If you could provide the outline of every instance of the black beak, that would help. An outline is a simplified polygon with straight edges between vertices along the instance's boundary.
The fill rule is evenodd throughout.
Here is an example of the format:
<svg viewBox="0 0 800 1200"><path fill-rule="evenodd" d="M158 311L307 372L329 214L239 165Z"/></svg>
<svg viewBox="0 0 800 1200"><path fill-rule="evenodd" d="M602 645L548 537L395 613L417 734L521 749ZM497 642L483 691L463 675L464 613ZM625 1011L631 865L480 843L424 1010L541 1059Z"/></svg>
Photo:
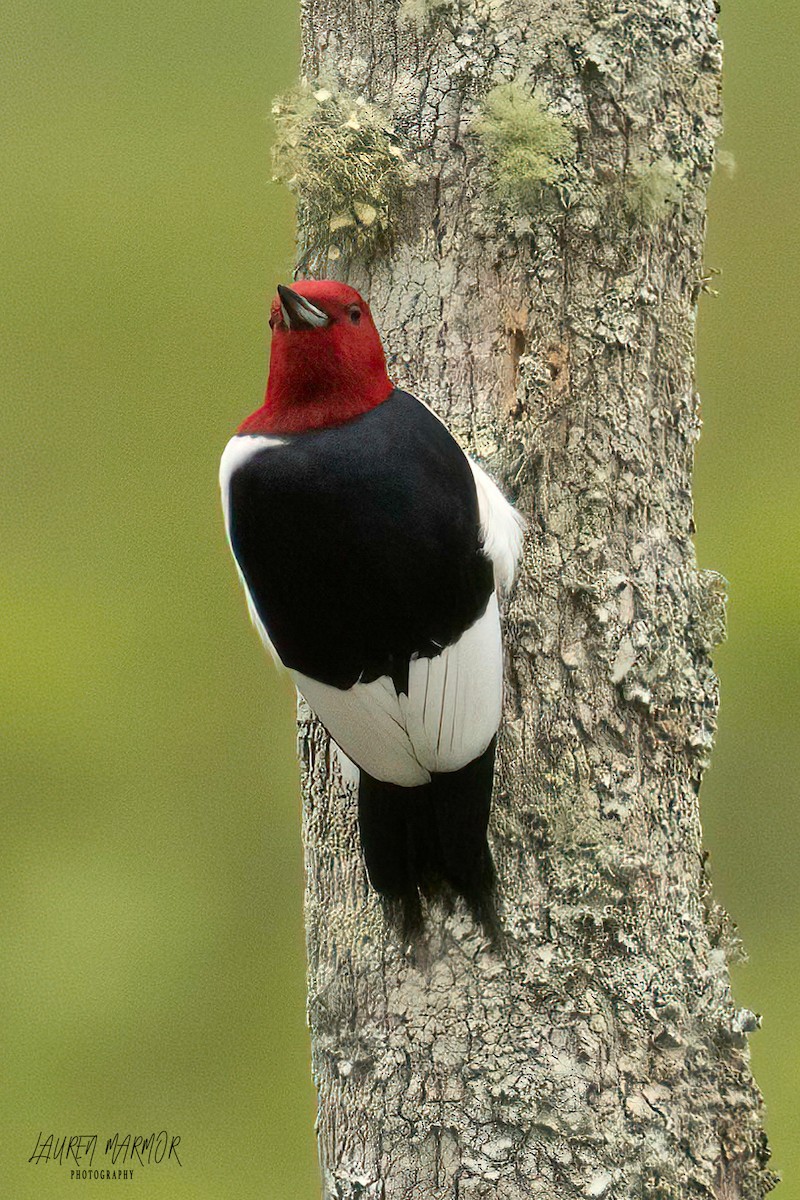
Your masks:
<svg viewBox="0 0 800 1200"><path fill-rule="evenodd" d="M278 285L278 292L281 302L281 308L284 321L290 330L306 330L327 327L330 323L330 317L323 311L312 304L306 299L290 288L283 285Z"/></svg>

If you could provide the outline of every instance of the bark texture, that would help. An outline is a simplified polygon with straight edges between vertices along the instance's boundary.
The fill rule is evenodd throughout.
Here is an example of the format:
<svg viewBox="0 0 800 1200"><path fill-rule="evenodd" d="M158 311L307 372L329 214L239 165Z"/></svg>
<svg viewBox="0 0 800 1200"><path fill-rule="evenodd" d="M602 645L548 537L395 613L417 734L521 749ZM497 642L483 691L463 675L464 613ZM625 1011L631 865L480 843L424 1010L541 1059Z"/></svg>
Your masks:
<svg viewBox="0 0 800 1200"><path fill-rule="evenodd" d="M309 78L383 107L420 170L397 216L392 244L382 252L327 258L327 232L300 220L306 270L345 277L369 297L388 350L394 381L430 402L505 488L530 522L523 572L506 609L507 687L491 832L507 946L494 954L463 910L431 912L427 947L411 955L397 942L367 884L358 841L354 792L322 730L301 707L310 1018L324 1196L348 1200L520 1200L524 1197L756 1200L773 1186L745 1039L757 1018L732 1004L727 963L735 942L705 880L697 793L715 732L719 691L709 656L724 634L724 581L696 567L690 475L700 424L693 375L694 327L701 279L705 200L719 125L720 48L713 0L405 0L306 0L303 6L304 69ZM513 81L574 132L574 151L527 207L500 190L476 118L488 90Z"/></svg>

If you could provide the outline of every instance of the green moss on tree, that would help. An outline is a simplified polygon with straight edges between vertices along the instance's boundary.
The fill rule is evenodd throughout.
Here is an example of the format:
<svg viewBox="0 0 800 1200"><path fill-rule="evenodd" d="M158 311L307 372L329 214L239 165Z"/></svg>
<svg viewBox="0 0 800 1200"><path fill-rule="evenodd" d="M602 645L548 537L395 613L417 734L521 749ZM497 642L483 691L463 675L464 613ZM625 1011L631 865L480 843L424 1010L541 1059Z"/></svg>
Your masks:
<svg viewBox="0 0 800 1200"><path fill-rule="evenodd" d="M565 162L574 155L575 143L574 132L560 116L548 110L542 98L516 83L510 83L493 88L484 99L481 112L473 124L491 165L497 197L507 205L527 213L538 201L544 186L555 183L565 175Z"/></svg>
<svg viewBox="0 0 800 1200"><path fill-rule="evenodd" d="M355 251L373 250L390 243L405 194L416 183L419 173L396 133L389 115L363 97L305 82L275 101L272 109L277 136L273 149L273 171L275 180L286 184L298 197L304 218L332 259Z"/></svg>

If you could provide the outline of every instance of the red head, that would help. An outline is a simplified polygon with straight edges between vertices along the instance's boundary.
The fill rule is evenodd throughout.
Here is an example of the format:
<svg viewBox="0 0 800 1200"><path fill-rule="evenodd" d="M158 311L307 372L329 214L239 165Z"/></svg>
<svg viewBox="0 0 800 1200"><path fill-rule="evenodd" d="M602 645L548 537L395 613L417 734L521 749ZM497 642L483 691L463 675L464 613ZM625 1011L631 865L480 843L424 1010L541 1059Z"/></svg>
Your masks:
<svg viewBox="0 0 800 1200"><path fill-rule="evenodd" d="M349 285L331 280L300 281L291 288L280 286L271 311L272 340L269 377L264 405L242 423L239 433L297 433L336 425L364 413L389 397L394 387L388 376L382 344L366 301Z"/></svg>

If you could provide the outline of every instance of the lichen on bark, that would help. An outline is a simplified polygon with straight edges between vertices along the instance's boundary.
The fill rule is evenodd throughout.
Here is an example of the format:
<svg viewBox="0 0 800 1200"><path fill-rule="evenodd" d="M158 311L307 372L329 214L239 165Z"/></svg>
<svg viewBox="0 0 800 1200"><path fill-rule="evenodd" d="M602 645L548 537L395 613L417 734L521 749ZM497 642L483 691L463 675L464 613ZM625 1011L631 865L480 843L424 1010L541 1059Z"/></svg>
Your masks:
<svg viewBox="0 0 800 1200"><path fill-rule="evenodd" d="M548 110L544 99L515 82L496 86L483 99L479 113L473 123L473 129L478 134L490 164L494 188L501 202L526 212L539 200L543 187L556 182L564 172L563 161L574 153L574 138L571 130L562 118Z"/></svg>
<svg viewBox="0 0 800 1200"><path fill-rule="evenodd" d="M301 705L299 739L303 776L310 1018L324 1196L344 1200L512 1200L593 1196L617 1200L759 1200L773 1185L746 1039L757 1018L733 1005L727 967L736 944L725 916L708 894L697 795L717 725L718 689L710 655L724 633L724 583L714 572L699 570L694 555L691 468L700 425L692 362L707 190L720 122L720 49L713 0L490 0L452 5L432 29L399 19L398 1L303 0L304 70L386 110L423 170L398 211L395 242L380 254L355 253L340 272L369 297L384 336L395 381L430 402L503 484L530 522L522 574L506 608L507 682L491 831L506 946L496 954L462 909L430 911L428 939L411 955L397 942L368 886L358 842L354 789L322 729ZM575 133L575 152L547 202L500 220L489 193L492 165L473 127L487 92L524 78ZM654 219L630 219L620 186L633 170L668 162L681 191ZM313 221L301 205L299 238L305 271L331 273Z"/></svg>
<svg viewBox="0 0 800 1200"><path fill-rule="evenodd" d="M663 157L652 162L643 161L631 163L623 183L623 207L632 220L652 225L668 217L670 209L679 204L683 193L684 181L681 173L668 158Z"/></svg>
<svg viewBox="0 0 800 1200"><path fill-rule="evenodd" d="M307 229L316 231L310 249L316 253L324 252L330 261L357 253L378 253L391 245L397 213L406 193L418 180L419 172L393 127L390 114L361 95L303 79L293 90L276 99L271 107L277 136L273 144L273 178L289 187L297 196L303 208Z"/></svg>

